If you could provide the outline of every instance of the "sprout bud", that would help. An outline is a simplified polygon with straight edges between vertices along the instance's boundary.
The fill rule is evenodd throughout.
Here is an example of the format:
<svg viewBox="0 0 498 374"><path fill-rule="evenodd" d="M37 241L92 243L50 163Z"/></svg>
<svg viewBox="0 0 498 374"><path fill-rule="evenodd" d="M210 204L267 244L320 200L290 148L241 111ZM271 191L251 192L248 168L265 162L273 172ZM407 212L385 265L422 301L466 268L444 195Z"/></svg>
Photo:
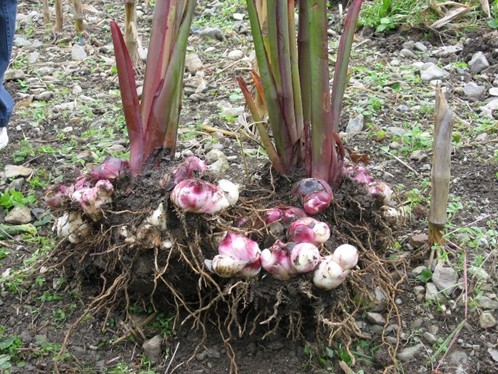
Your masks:
<svg viewBox="0 0 498 374"><path fill-rule="evenodd" d="M326 242L330 236L330 229L328 225L313 218L309 217L304 217L306 218L301 218L295 221L290 225L288 233L289 240L298 243L306 242L316 245Z"/></svg>
<svg viewBox="0 0 498 374"><path fill-rule="evenodd" d="M285 280L289 279L293 275L297 273L292 266L289 253L286 247L286 244L280 241L276 241L274 245L267 249L264 249L261 254L261 266L275 278L281 280Z"/></svg>
<svg viewBox="0 0 498 374"><path fill-rule="evenodd" d="M55 223L54 228L58 236L68 239L70 243L78 243L80 242L91 234L91 230L89 226L83 221L80 213L73 211L65 214L57 219Z"/></svg>
<svg viewBox="0 0 498 374"><path fill-rule="evenodd" d="M293 189L293 193L301 196L304 211L309 214L317 214L323 211L329 207L331 202L333 199L333 193L331 188L327 182L321 179L313 178L306 178L296 183Z"/></svg>

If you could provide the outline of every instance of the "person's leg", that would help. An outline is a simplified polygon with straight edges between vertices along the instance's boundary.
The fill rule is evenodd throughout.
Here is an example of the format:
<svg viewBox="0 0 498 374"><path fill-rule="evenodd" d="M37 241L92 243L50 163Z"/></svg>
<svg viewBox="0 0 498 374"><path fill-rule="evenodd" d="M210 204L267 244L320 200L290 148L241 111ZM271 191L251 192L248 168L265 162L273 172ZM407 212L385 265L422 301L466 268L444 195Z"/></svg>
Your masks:
<svg viewBox="0 0 498 374"><path fill-rule="evenodd" d="M8 139L6 131L6 127L11 116L14 104L12 97L5 88L3 82L4 74L9 64L12 48L15 29L15 25L17 0L1 0L0 3L0 149L4 147L8 143Z"/></svg>

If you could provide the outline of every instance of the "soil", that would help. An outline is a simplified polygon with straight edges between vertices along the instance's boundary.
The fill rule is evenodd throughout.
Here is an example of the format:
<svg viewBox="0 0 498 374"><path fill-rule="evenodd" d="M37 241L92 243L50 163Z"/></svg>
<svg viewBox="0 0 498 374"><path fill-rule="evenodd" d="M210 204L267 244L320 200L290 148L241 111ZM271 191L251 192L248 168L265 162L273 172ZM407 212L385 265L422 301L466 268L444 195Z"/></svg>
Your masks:
<svg viewBox="0 0 498 374"><path fill-rule="evenodd" d="M266 278L260 283L217 280L225 298L196 320L190 310L214 299L218 293L211 284L199 295L201 277L180 267L182 262L173 259L178 266L151 296L149 277L158 258L160 267L174 262L149 252L137 257L133 249L115 250L116 227L126 221L132 227L136 214L108 211L107 226L94 227L101 234L79 246L58 240L52 230L53 217L43 198L47 188L32 181L43 175L53 183L72 181L80 169L88 168L104 157L111 146L126 144L116 77L113 73L108 20L122 18L120 11L109 7L108 1L88 1L85 35L77 37L69 20L57 35L43 29L40 2L26 1L20 5L18 34L31 41L41 41L37 62L26 63L31 49L19 45L15 48L13 68L24 71L24 78L6 83L18 103L10 127L10 145L0 153L0 165L22 164L36 170L19 188L26 193L34 185L37 200L29 205L38 225L37 240L20 235L0 241L8 254L1 259L0 358L7 336L18 336L22 344L13 356L10 372L62 372L253 373L347 373L344 363L367 373L495 373L496 362L487 350L497 347L497 327L482 329L479 319L484 310L475 304L466 309L465 296L477 300L478 293L498 294L496 241L477 245L462 236L452 236L445 249L448 263L463 275L476 258L484 256L488 282L470 278L467 289L458 288L443 302L426 302L414 289L426 284L412 271L429 260L430 249L413 238L426 231L430 199L430 146L418 162L405 152L395 156L385 149L396 139L385 129L407 121L416 121L424 131L431 131L432 113L416 117L397 108L420 95L421 103L434 100L427 87L415 86L405 93L389 90L393 74L383 87L369 85L367 76L357 72L353 80L364 80L367 89L347 89L342 131L355 112L355 103L368 101L370 96L383 98L384 106L367 120L369 129L344 139L347 149L369 155L371 173L395 188L397 208L407 207L404 219L392 225L382 221L379 205L347 180L338 192L330 210L321 217L333 228L332 248L339 242L355 240L365 249L358 268L346 285L331 293L305 290L305 277L285 284ZM175 222L166 237L189 248L200 246L215 255L212 234L248 215L273 205L295 203L289 192L290 181L270 174L266 159L257 152L259 147L242 120L219 114L237 92L235 76L250 71L251 59L229 60L228 52L239 48L249 57L250 45L249 26L231 21L222 41L191 34L188 53L196 53L202 60L207 89L198 95L186 89L178 149L179 159L193 153L202 156L218 146L230 160L230 169L222 175L241 184L241 208L233 208L217 218L183 216L169 206L170 220ZM463 139L454 146L451 163L451 191L455 208L448 231L477 228L496 231L498 201L496 149L496 122L486 138L477 139L465 129L475 124L467 112L477 111L479 103L464 98L456 88L473 78L469 73L455 74L445 83L447 100L457 113L456 129ZM360 32L351 65L367 68L396 59L405 40L426 41L426 34L417 31L379 35ZM169 196L156 183L172 163L166 162L139 185L125 179L114 203L123 212L140 212L140 220ZM442 66L459 61L468 62L475 51L484 51L491 65L484 74L496 74L496 35L483 30L484 39L471 32L461 54L438 59ZM354 309L377 286L382 286L391 298L388 306L380 310L387 321L384 326L369 324L367 312L374 308L367 305ZM157 362L149 361L141 344L159 334L163 345ZM442 362L429 360L439 346L447 346L461 322L464 326ZM272 315L275 296L281 290L286 301L275 307L283 317L280 325L261 323ZM423 344L422 352L413 360L393 359L403 348ZM147 35L153 9L144 7L138 34ZM71 60L71 45L82 43L89 57L82 61ZM429 38L432 47L457 43L457 38L445 39L440 35ZM421 335L435 325L440 340L429 344ZM175 285L183 297L161 296L167 285ZM254 229L252 236L264 243L269 235ZM244 296L235 311L232 304L240 294L230 294L231 287ZM9 277L8 273L25 268L25 277ZM48 103L39 99L40 93L54 92ZM324 310L338 326L327 326ZM126 287L120 288L120 274L127 274ZM186 72L186 83L195 82L195 75ZM332 329L342 331L329 342ZM138 67L138 80L142 79L143 66ZM56 247L45 254L45 246ZM193 254L189 259L203 261Z"/></svg>

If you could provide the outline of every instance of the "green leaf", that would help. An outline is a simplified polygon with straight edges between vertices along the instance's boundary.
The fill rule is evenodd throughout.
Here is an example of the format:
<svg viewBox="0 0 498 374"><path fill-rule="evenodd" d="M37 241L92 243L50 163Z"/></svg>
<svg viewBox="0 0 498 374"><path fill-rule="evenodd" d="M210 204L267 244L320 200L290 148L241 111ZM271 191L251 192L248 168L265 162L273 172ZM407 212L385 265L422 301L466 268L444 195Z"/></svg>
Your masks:
<svg viewBox="0 0 498 374"><path fill-rule="evenodd" d="M415 278L418 280L424 283L428 283L431 279L432 277L432 273L430 269L426 268Z"/></svg>

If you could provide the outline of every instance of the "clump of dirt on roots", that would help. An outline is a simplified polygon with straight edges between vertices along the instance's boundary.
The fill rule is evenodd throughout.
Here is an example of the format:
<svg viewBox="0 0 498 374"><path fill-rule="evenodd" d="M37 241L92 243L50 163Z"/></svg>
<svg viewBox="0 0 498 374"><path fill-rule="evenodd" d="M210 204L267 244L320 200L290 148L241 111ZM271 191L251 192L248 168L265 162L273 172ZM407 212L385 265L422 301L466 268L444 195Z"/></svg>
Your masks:
<svg viewBox="0 0 498 374"><path fill-rule="evenodd" d="M294 277L287 281L276 280L262 270L258 277L250 279L225 279L209 272L204 264L204 259L212 259L217 253L217 240L227 230L243 233L259 243L261 248L268 247L282 235L282 230L264 224L264 211L281 204L299 206L299 201L293 198L291 192L293 178L273 175L269 169L259 184L243 186L238 204L219 215L202 215L179 212L169 201L169 192L160 187L159 180L172 165L164 162L162 167L153 169L141 178L136 180L126 176L116 182L112 206L106 207L101 221L91 223L96 234L80 243L74 244L64 241L54 250L52 258L57 260L54 267L63 269L67 276L77 278L84 286L89 280L93 288L98 283L98 291L91 300L87 300L88 312L95 313L129 305L130 300L140 300L150 305L157 311L175 309L175 323L188 323L207 334L206 323L218 323L217 329L228 346L232 337L240 337L257 332L266 337L282 332L290 338L323 341L330 345L337 338L348 348L355 337L365 338L355 324L356 317L375 303L375 292L382 292L388 304L388 317L397 313L394 298L399 280L392 276L403 263L387 260L387 248L393 237L391 229L385 222L375 201L347 179L336 195L331 207L315 218L330 224L332 237L321 249L321 255L331 254L339 244L348 243L357 247L360 253L359 265L340 287L330 291L321 290L313 286L312 273ZM122 231L136 232L147 217L162 201L167 211L167 230L150 233L131 244L122 239ZM386 344L386 348L393 359L396 349ZM235 357L231 349L227 349L235 366Z"/></svg>

